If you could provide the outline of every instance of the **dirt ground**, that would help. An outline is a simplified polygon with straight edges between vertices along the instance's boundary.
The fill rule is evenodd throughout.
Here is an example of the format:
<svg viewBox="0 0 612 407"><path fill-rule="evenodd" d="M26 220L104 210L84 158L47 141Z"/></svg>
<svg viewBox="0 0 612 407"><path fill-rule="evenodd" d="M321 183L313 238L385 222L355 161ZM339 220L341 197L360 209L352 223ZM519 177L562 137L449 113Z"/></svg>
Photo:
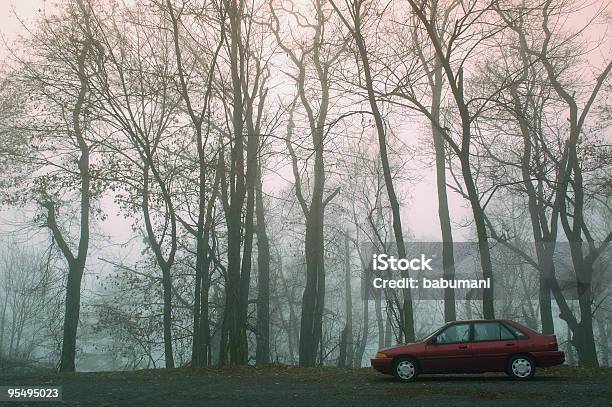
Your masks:
<svg viewBox="0 0 612 407"><path fill-rule="evenodd" d="M414 383L400 383L369 368L357 369L314 368L310 369L284 366L261 367L155 370L126 372L31 375L0 375L0 386L15 385L62 386L64 402L60 403L36 402L17 404L4 403L0 405L26 405L41 406L60 405L83 406L324 406L384 406L388 405L433 406L523 406L527 405L548 406L612 406L612 368L578 369L565 366L538 371L533 380L526 382L512 381L502 374L472 375L422 375Z"/></svg>

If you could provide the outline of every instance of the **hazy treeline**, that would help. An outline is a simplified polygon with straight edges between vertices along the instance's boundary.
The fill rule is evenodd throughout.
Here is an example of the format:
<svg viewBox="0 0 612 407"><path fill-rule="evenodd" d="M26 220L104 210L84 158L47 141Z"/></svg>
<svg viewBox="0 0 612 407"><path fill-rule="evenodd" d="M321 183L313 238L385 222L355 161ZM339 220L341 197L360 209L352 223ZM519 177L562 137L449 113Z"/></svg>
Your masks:
<svg viewBox="0 0 612 407"><path fill-rule="evenodd" d="M73 371L88 352L107 355L111 368L168 367L183 365L292 363L307 366L360 366L374 348L416 340L443 322L463 318L513 318L545 333L557 333L570 361L591 367L608 363L612 318L609 286L593 285L594 266L612 239L610 119L610 3L569 1L351 0L142 0L130 2L67 0L39 12L33 25L26 24L3 67L0 112L0 193L6 208L35 208L28 225L44 232L46 244L28 244L17 237L4 245L0 265L0 359L4 367L24 367L36 359L59 365L59 371ZM417 301L408 290L388 290L369 301L360 295L360 273L370 262L358 250L363 242L406 258L414 254L405 214L411 212L411 189L432 167L438 195L423 197L437 210L445 279L455 277L453 239L477 241L479 267L484 278L503 276L518 281L517 289L498 299L488 289L481 300L457 301L453 290L445 290L444 301ZM120 258L100 235L99 229L118 214L131 226L137 254ZM555 275L556 242L570 242L571 265L577 282L577 299L567 298ZM470 211L466 220L457 219L451 197L459 195ZM536 279L523 276L524 268L535 270ZM499 244L507 249L501 257L492 248ZM96 272L103 264L113 269L108 274Z"/></svg>

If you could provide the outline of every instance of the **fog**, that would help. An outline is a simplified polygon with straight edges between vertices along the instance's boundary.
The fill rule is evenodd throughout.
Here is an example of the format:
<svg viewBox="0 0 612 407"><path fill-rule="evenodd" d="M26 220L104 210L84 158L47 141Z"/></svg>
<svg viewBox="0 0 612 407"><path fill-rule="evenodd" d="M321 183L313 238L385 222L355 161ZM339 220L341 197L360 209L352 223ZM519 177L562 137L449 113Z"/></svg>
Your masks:
<svg viewBox="0 0 612 407"><path fill-rule="evenodd" d="M0 13L3 40L0 101L0 369L10 371L49 369L75 371L266 363L351 367L367 366L369 356L385 346L418 340L449 320L508 318L557 337L571 364L609 366L610 320L611 161L610 106L610 2L551 2L546 6L536 2L368 1L140 1L3 1ZM427 294L387 288L364 295L372 251L408 258L435 253L437 277L452 280L462 274L493 281L493 287L473 295L450 289ZM462 263L469 245L471 263Z"/></svg>

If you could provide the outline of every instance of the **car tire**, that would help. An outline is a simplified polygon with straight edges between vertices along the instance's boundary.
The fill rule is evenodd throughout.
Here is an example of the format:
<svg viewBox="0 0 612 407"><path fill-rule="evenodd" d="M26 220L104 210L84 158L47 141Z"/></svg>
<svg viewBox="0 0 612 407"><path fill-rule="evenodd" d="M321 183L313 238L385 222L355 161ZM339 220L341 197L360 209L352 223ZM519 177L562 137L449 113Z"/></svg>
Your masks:
<svg viewBox="0 0 612 407"><path fill-rule="evenodd" d="M419 373L418 363L413 358L399 358L394 362L393 367L393 374L397 380L404 382L411 382L415 380Z"/></svg>
<svg viewBox="0 0 612 407"><path fill-rule="evenodd" d="M526 355L515 355L509 358L506 370L506 372L512 379L521 381L530 379L534 376L536 369L535 363L533 359Z"/></svg>

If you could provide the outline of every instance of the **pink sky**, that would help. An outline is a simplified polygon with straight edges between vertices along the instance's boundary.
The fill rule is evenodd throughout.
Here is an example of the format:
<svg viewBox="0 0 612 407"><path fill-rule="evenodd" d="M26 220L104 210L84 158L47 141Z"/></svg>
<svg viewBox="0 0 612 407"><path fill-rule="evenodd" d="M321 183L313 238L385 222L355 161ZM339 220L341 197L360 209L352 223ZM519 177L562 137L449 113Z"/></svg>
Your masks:
<svg viewBox="0 0 612 407"><path fill-rule="evenodd" d="M403 185L403 189L411 191L412 199L403 206L403 221L418 238L425 240L438 240L440 235L438 222L434 168L422 168L423 180L415 185ZM59 1L31 0L0 0L0 32L5 40L10 44L24 27L14 15L15 11L25 23L31 23L37 13L43 10L51 11ZM610 30L612 18L611 13L610 1L592 1L588 7L574 18L567 22L570 26L581 26L588 20L595 10L607 6L607 23L589 26L590 35L600 38L606 38L606 43L611 44ZM122 217L114 216L109 216L103 227L106 232L122 239L131 233L129 225ZM451 212L454 221L459 222L470 216L470 210L466 208L465 201L455 194L449 192ZM610 59L610 46L603 46L596 54L592 56L591 61L602 61ZM283 186L283 181L277 177L269 179L266 186L273 192ZM111 199L104 199L102 205L108 212L113 213L117 211ZM455 230L455 239L460 240L466 236L464 232ZM0 59L6 53L4 43L0 43ZM407 134L405 138L408 143L413 142L418 138ZM291 171L283 172L284 178L292 180Z"/></svg>

